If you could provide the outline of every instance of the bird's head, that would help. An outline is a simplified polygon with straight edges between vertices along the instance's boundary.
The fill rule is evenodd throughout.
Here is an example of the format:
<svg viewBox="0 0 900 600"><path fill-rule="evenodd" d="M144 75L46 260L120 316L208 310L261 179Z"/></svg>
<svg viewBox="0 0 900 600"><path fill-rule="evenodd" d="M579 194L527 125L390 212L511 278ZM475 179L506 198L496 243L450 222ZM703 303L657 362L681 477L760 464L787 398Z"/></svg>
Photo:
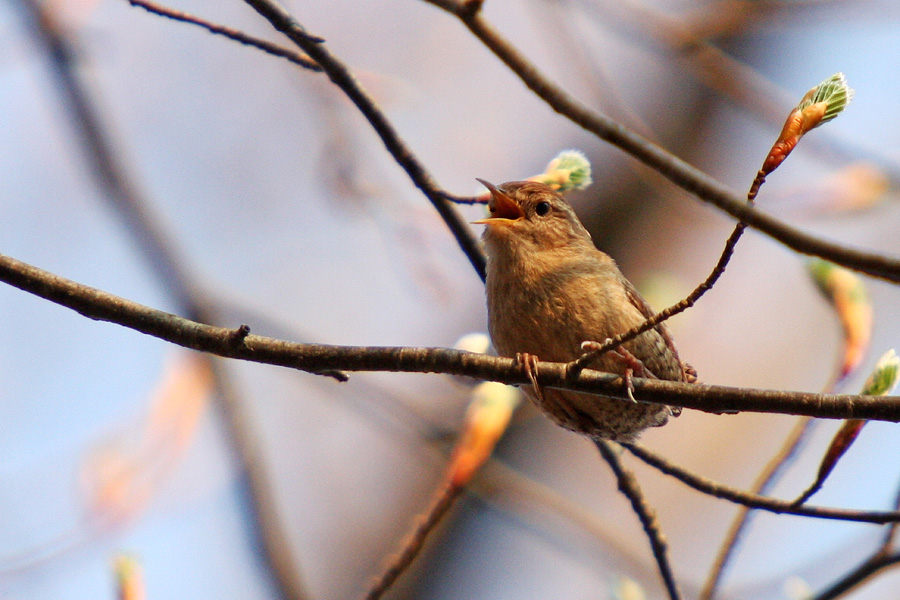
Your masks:
<svg viewBox="0 0 900 600"><path fill-rule="evenodd" d="M486 181L478 179L490 191L491 197L488 205L490 216L473 223L486 225L484 239L489 252L504 247L518 247L538 251L577 246L586 243L593 247L589 234L583 226L572 208L561 195L545 184L532 181L509 182L496 186Z"/></svg>

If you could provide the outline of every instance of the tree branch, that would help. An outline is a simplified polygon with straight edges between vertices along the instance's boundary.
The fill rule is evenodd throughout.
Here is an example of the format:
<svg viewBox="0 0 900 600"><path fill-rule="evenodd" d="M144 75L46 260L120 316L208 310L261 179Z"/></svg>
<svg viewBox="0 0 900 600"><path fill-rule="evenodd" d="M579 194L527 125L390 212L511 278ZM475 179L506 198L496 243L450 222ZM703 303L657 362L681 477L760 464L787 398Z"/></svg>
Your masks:
<svg viewBox="0 0 900 600"><path fill-rule="evenodd" d="M291 15L275 2L270 0L244 0L254 9L310 56L357 107L379 136L388 151L416 185L432 203L456 239L459 245L481 278L485 279L485 258L470 228L460 216L424 166L412 152L374 101L363 89L347 67L324 46L324 40L310 35Z"/></svg>
<svg viewBox="0 0 900 600"><path fill-rule="evenodd" d="M312 373L340 376L334 370L456 374L497 381L512 385L531 383L521 364L512 359L439 348L338 346L296 343L249 334L245 328L233 329L203 324L152 308L64 278L4 255L0 255L0 281L69 308L91 319L112 322L181 346L226 357L292 368ZM633 382L635 397L641 401L663 403L715 413L744 411L803 415L837 419L856 418L900 422L900 397L880 396L838 395L748 389L637 378ZM620 376L585 369L576 379L566 377L566 363L539 362L537 380L540 385L626 399L625 386Z"/></svg>
<svg viewBox="0 0 900 600"><path fill-rule="evenodd" d="M680 593L668 557L667 545L659 526L655 512L646 500L632 472L626 469L622 463L619 455L610 442L595 440L595 444L603 458L613 471L617 478L619 490L629 499L633 510L637 515L650 542L651 548L670 600L680 600Z"/></svg>
<svg viewBox="0 0 900 600"><path fill-rule="evenodd" d="M815 596L811 596L809 600L833 600L842 596L886 569L900 563L900 552L893 548L897 531L898 523L894 522L890 525L885 533L881 544L870 557L862 561L859 565L843 575L831 585ZM895 510L900 508L900 491L899 489L894 502Z"/></svg>
<svg viewBox="0 0 900 600"><path fill-rule="evenodd" d="M702 200L712 204L738 220L768 235L800 253L818 256L877 278L900 283L900 259L851 248L822 240L793 227L745 203L742 197L711 177L663 149L598 112L591 110L554 83L487 22L477 9L473 10L471 3L454 0L424 0L458 17L470 31L521 79L523 83L557 112L591 133L617 147L649 166L674 183Z"/></svg>
<svg viewBox="0 0 900 600"><path fill-rule="evenodd" d="M648 464L666 474L674 477L689 486L703 493L749 507L765 510L778 514L789 514L835 520L840 520L881 524L900 521L900 511L863 511L831 508L806 505L798 507L790 501L780 500L747 492L706 479L670 462L662 457L637 444L622 444L630 452Z"/></svg>
<svg viewBox="0 0 900 600"><path fill-rule="evenodd" d="M263 39L257 38L235 29L226 26L215 24L185 12L176 10L145 0L127 0L131 5L139 7L153 14L174 20L199 26L214 34L220 35L242 44L254 47L274 56L283 58L306 69L319 72L323 70L311 59L306 55L283 47Z"/></svg>
<svg viewBox="0 0 900 600"><path fill-rule="evenodd" d="M400 552L390 560L384 571L374 580L372 585L365 595L363 600L380 600L391 588L403 573L408 569L424 547L427 537L437 526L453 505L461 493L465 491L465 487L451 483L442 487L438 492L429 508L420 518L413 531L404 543Z"/></svg>
<svg viewBox="0 0 900 600"><path fill-rule="evenodd" d="M831 586L814 596L810 597L810 600L835 600L873 577L885 569L900 563L900 553L890 553L892 554L876 555L868 559L846 574Z"/></svg>

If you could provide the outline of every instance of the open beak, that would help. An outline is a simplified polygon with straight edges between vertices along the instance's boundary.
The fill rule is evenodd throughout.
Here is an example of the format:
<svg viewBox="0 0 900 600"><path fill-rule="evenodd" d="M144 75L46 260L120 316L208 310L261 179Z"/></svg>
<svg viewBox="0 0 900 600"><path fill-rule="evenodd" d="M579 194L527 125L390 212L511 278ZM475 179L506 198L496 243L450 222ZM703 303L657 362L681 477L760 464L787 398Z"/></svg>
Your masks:
<svg viewBox="0 0 900 600"><path fill-rule="evenodd" d="M510 224L525 217L525 214L521 207L507 195L492 184L482 179L476 179L490 191L491 197L489 204L490 217L474 221L473 224L484 224L488 225L499 224Z"/></svg>

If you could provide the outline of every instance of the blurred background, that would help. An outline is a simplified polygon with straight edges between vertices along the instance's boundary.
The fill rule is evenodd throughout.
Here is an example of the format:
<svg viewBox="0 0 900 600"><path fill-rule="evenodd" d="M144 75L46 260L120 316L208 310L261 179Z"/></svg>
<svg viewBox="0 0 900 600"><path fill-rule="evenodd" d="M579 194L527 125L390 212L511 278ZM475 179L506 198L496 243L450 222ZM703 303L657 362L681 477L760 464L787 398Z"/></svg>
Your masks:
<svg viewBox="0 0 900 600"><path fill-rule="evenodd" d="M95 108L115 156L190 289L177 289L147 250L147 239L104 184L29 0L0 3L0 253L153 307L291 340L333 344L451 346L463 335L487 328L482 284L427 200L411 185L363 118L325 77L191 26L156 17L121 0L47 0L45 24L67 43L74 77ZM159 340L78 314L4 285L0 293L0 599L114 599L116 558L132 557L142 570L147 598L275 599L284 597L262 549L257 514L275 515L296 598L358 598L400 543L437 488L470 397L468 386L441 375L353 374L348 383L258 364L217 360L214 381L205 362ZM538 66L590 107L605 112L739 191L747 189L788 113L807 90L835 72L843 71L857 94L845 114L810 135L760 192L759 206L811 233L856 246L898 256L900 145L900 7L889 1L487 0L484 15ZM595 185L569 196L600 248L610 253L658 310L687 294L711 269L734 223L551 111L449 14L418 0L287 2L285 8L352 68L441 186L462 196L480 192L475 176L497 183L537 175L560 149L580 148L593 163ZM389 597L438 599L623 599L623 581L634 580L650 599L665 596L641 526L591 442L559 429L523 403L495 453ZM809 280L803 259L766 236L749 231L720 283L690 311L670 321L681 353L708 383L818 392L830 379L842 346L840 322ZM877 548L883 532L876 526L757 514L722 582L721 598L794 598L825 587ZM794 417L747 414L719 417L688 411L642 437L643 443L679 463L729 485L747 488L793 426ZM685 597L696 597L737 508L699 494L626 456L659 517ZM814 501L831 506L889 509L900 478L898 426L872 422ZM857 392L878 356L900 343L899 288L866 279L875 318L869 352L841 391ZM169 5L289 46L240 0L179 0ZM790 499L809 484L838 422L822 422L773 493ZM850 596L861 599L895 598L900 574L888 573ZM459 208L467 221L484 214L478 206Z"/></svg>

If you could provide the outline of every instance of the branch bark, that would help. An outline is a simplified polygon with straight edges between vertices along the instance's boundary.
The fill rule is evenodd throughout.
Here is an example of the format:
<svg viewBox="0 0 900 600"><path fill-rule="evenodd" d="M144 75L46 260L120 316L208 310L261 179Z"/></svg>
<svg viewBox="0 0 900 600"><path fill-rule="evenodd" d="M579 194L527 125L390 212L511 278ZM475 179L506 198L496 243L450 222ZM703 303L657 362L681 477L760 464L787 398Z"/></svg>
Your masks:
<svg viewBox="0 0 900 600"><path fill-rule="evenodd" d="M602 114L587 107L552 81L484 19L477 6L473 9L472 3L455 0L424 0L458 17L470 31L520 78L523 83L555 111L581 127L629 154L701 200L717 207L739 221L764 233L802 254L815 255L877 278L900 283L900 259L851 248L817 238L791 226L745 203L742 197L721 183L667 151Z"/></svg>
<svg viewBox="0 0 900 600"><path fill-rule="evenodd" d="M335 370L457 374L515 385L531 383L525 371L512 359L441 348L340 346L298 343L249 334L247 326L233 329L204 324L161 311L67 279L4 255L0 255L0 281L69 308L91 319L112 322L181 346L226 357L292 368L312 373L334 375ZM635 397L641 401L662 403L715 413L747 411L783 414L794 414L836 419L856 418L900 422L900 397L818 394L814 393L748 389L637 378L633 380ZM540 385L627 399L621 376L586 370L571 378L564 363L538 362L537 379Z"/></svg>

